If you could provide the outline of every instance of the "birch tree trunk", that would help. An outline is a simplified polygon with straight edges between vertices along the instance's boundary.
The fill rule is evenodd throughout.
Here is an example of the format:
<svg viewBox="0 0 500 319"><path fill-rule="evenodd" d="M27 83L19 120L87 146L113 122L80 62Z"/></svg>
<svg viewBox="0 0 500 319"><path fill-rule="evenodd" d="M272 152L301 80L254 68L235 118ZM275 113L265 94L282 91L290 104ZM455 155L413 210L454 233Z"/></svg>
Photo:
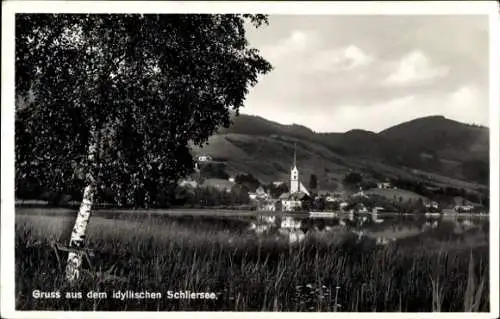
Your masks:
<svg viewBox="0 0 500 319"><path fill-rule="evenodd" d="M82 248L85 236L86 230L90 217L94 198L95 188L94 184L90 184L85 187L83 198L74 227L73 228L69 245L72 248ZM74 252L69 252L66 268L66 279L70 282L74 282L79 278L80 268L82 263L83 257L82 253Z"/></svg>
<svg viewBox="0 0 500 319"><path fill-rule="evenodd" d="M96 191L95 175L97 165L96 161L97 149L97 143L96 134L92 134L93 138L89 147L88 159L90 166L89 172L87 176L87 185L84 190L82 201L79 210L70 238L69 247L74 248L83 248L86 231L94 202L94 198ZM79 278L81 265L83 260L83 254L79 252L69 252L65 272L66 280L71 283L75 282Z"/></svg>

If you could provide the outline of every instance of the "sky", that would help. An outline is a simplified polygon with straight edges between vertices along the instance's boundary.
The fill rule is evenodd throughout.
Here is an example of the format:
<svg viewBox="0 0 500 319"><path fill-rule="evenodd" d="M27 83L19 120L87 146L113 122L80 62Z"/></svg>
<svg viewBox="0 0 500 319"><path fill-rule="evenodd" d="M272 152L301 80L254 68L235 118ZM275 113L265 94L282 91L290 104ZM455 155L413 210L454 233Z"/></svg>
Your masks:
<svg viewBox="0 0 500 319"><path fill-rule="evenodd" d="M272 72L262 77L257 85L250 90L241 113L256 115L284 124L300 124L319 132L345 132L352 129L362 129L378 132L394 125L420 117L438 115L461 122L489 126L488 81L489 51L488 16L472 15L413 15L314 16L298 15L271 15L269 25L258 29L248 26L247 37L251 45L259 49L261 53L275 68Z"/></svg>

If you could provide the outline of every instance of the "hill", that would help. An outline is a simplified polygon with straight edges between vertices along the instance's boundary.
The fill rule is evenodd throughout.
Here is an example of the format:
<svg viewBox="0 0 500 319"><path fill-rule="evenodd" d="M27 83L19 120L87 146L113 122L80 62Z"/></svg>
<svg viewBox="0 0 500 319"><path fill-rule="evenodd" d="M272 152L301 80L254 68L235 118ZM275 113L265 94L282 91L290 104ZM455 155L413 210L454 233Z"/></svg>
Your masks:
<svg viewBox="0 0 500 319"><path fill-rule="evenodd" d="M464 124L441 116L433 116L413 120L390 128L378 134L396 145L411 145L410 151L419 155L420 162L433 162L435 166L427 170L445 175L478 182L488 185L489 179L489 129L485 127Z"/></svg>
<svg viewBox="0 0 500 319"><path fill-rule="evenodd" d="M345 133L317 133L304 126L296 125L283 125L255 116L241 115L233 119L233 124L210 138L207 145L202 148L192 147L194 154L208 153L215 158L223 158L227 160L225 170L229 175L249 173L266 183L278 180L287 180L293 157L294 144L297 150L297 160L304 183L308 184L310 174L317 174L320 187L330 189L342 187L341 182L344 175L351 171L361 172L367 181L381 181L387 178L406 179L440 187L451 186L470 190L487 188L489 171L486 154L489 147L488 128L472 126L449 120L443 117L431 117L418 119L398 125L379 133L360 130L352 130ZM468 152L467 156L461 156Z"/></svg>
<svg viewBox="0 0 500 319"><path fill-rule="evenodd" d="M233 122L231 126L220 130L218 134L228 134L232 133L261 136L272 135L282 135L305 139L310 139L314 137L315 133L307 127L295 124L291 125L285 125L270 121L258 116L240 114L239 116L233 117Z"/></svg>
<svg viewBox="0 0 500 319"><path fill-rule="evenodd" d="M399 200L403 202L410 200L414 202L421 200L425 201L426 197L420 195L410 191L399 189L381 189L376 188L365 191L365 194L370 195L376 195L384 197L390 200Z"/></svg>
<svg viewBox="0 0 500 319"><path fill-rule="evenodd" d="M435 152L439 155L450 160L474 159L479 156L488 156L489 152L489 130L485 127L470 125L451 120L441 116L431 116L417 119L394 126L379 133L378 135L394 142L401 144L410 144L430 152Z"/></svg>
<svg viewBox="0 0 500 319"><path fill-rule="evenodd" d="M264 136L293 138L322 145L337 154L351 158L373 160L392 166L411 168L454 178L480 183L486 186L489 182L489 128L470 125L451 120L441 116L433 116L420 118L394 126L379 133L356 129L351 130L345 133L316 133L306 127L298 125L284 125L269 121L257 116L241 115L234 119L233 125L227 129L223 130L220 134L234 133L255 136Z"/></svg>

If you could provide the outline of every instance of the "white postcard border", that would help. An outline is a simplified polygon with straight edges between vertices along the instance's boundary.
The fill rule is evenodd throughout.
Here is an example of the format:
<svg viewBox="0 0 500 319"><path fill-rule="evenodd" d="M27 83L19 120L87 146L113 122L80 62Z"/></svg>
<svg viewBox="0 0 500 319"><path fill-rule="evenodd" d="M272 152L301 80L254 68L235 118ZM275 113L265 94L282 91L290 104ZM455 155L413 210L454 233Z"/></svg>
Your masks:
<svg viewBox="0 0 500 319"><path fill-rule="evenodd" d="M236 12L278 14L323 15L369 15L378 14L401 15L475 15L480 14L489 15L490 19L490 156L490 290L491 309L488 313L335 313L335 318L497 318L499 314L499 254L498 250L499 236L499 157L500 141L499 137L500 73L500 25L498 4L494 1L404 2L298 2L228 1L196 2L86 1L7 1L2 3L2 92L1 125L2 138L1 167L1 280L0 295L1 316L7 318L52 318L62 316L66 318L113 318L118 315L122 318L150 317L155 318L173 317L180 318L189 318L196 316L203 318L253 318L257 316L273 318L320 316L331 317L332 313L268 313L240 312L79 312L39 311L15 311L14 272L14 104L14 13L188 13L232 13Z"/></svg>

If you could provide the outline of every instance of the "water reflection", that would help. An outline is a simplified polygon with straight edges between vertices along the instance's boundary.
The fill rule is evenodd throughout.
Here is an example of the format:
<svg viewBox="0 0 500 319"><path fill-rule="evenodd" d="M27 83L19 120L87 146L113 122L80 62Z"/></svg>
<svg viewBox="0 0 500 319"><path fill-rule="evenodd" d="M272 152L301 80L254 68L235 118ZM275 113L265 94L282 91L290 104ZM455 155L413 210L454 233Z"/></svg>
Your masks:
<svg viewBox="0 0 500 319"><path fill-rule="evenodd" d="M487 227L489 220L483 216L408 215L382 215L375 210L371 213L357 214L351 212L343 214L333 214L329 216L325 214L310 215L260 216L251 223L250 230L259 235L269 233L276 234L292 243L298 243L304 240L308 235L318 233L325 234L346 231L356 235L358 240L371 239L378 245L386 245L399 239L416 235L429 230L438 229L443 223L447 224L446 231L450 231L456 234L460 234L475 228Z"/></svg>

